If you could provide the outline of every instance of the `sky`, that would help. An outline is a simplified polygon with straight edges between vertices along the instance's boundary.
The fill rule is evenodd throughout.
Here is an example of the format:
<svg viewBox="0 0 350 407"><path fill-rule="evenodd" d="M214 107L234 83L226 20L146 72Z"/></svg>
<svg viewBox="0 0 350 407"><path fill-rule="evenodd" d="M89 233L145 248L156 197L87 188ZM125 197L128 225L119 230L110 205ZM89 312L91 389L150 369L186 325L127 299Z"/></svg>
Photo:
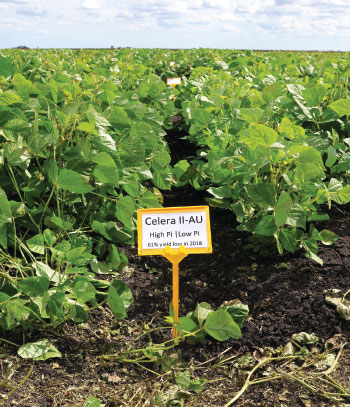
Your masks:
<svg viewBox="0 0 350 407"><path fill-rule="evenodd" d="M157 0L113 0L0 0L0 48L10 48L22 45L32 48L98 48L123 47L154 48L200 48L258 49L350 51L350 0Z"/></svg>

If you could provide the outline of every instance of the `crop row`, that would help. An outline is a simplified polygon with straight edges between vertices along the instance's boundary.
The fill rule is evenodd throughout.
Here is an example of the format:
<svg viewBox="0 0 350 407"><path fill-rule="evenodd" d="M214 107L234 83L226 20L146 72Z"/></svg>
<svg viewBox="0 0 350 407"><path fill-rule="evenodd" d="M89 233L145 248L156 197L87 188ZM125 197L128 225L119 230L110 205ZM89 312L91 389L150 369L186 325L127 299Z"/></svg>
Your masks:
<svg viewBox="0 0 350 407"><path fill-rule="evenodd" d="M232 211L240 224L238 228L251 234L250 246L257 251L276 243L279 253L304 248L307 256L321 263L317 253L319 241L329 245L338 238L331 232L320 228L321 222L328 219L327 209L333 202L344 204L350 201L349 171L350 165L348 117L350 113L349 87L350 57L346 54L260 53L220 50L121 50L104 51L38 50L3 50L0 56L0 328L8 330L38 322L54 327L69 319L79 323L85 321L89 310L107 302L117 318L124 318L132 299L132 293L121 280L101 280L100 275L116 275L128 262L122 247L135 244L135 213L138 208L162 206L162 191L188 184L211 193L208 203ZM166 130L172 128L174 115L182 115L180 127L187 132L189 141L197 145L197 156L184 158L172 167L169 149L164 137ZM173 91L166 86L166 78L182 77L182 84Z"/></svg>

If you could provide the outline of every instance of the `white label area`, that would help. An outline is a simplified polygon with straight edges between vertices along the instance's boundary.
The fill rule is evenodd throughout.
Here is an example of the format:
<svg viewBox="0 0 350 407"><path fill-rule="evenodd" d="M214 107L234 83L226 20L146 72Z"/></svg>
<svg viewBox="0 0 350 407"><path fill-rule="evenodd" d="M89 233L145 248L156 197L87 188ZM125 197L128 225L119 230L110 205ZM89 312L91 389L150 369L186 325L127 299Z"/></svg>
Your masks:
<svg viewBox="0 0 350 407"><path fill-rule="evenodd" d="M177 85L181 84L181 78L179 77L177 78L168 78L167 81L167 85Z"/></svg>
<svg viewBox="0 0 350 407"><path fill-rule="evenodd" d="M193 212L164 213L142 214L142 249L161 249L170 246L170 248L178 248L182 245L187 248L204 248L208 247L207 225L206 211L195 211Z"/></svg>

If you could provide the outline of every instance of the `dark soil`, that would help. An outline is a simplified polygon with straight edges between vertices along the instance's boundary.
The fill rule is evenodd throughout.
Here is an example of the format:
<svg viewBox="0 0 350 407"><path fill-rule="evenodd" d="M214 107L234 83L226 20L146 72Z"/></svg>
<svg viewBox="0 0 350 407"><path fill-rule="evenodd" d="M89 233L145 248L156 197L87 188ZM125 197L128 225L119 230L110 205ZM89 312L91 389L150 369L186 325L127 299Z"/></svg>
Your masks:
<svg viewBox="0 0 350 407"><path fill-rule="evenodd" d="M242 330L242 339L219 342L208 339L204 344L192 346L185 343L179 345L182 361L189 366L203 366L203 370L194 370L194 376L212 380L199 395L192 394L182 405L207 407L222 406L235 395L244 382L234 364L216 368L213 364L222 353L223 359L248 353L263 353L268 348L276 348L286 345L294 333L302 332L313 333L319 337L319 350L324 349L325 342L339 333L346 342L350 333L350 323L343 320L334 309L325 303L323 291L334 287L345 292L350 289L349 228L349 206L333 207L330 213L332 220L319 226L332 230L341 238L331 246L321 246L319 253L324 262L323 267L304 257L304 253L300 251L294 254L278 255L273 249L267 258L244 249L248 235L235 231L236 223L233 213L218 209L211 209L213 253L209 255L192 255L180 262L180 314L184 315L195 308L197 303L204 301L216 308L226 301L238 299L249 306L250 315ZM147 365L154 373L138 365L122 364L101 360L99 356L115 352L140 333L146 323L153 327L166 325L163 318L168 315L172 292L170 263L162 257L154 256L137 257L136 248L127 249L130 265L120 277L131 287L135 300L128 311L128 319L120 322L114 320L107 308L94 310L87 324L80 325L66 324L56 332L34 331L25 340L30 341L47 336L63 354L63 358L34 363L18 359L15 348L0 342L0 405L29 407L82 406L89 395L97 397L107 406L160 406L173 405L159 402L159 395L168 391L170 376L156 376L163 374L158 365ZM279 406L325 406L346 405L317 396L296 382L280 380L260 384L249 388L235 405L272 407ZM179 206L205 204L205 193L188 188L166 192L164 206ZM349 349L345 346L336 371L336 376L349 389L350 363ZM177 150L179 133L170 132L167 138L176 161L197 152L190 144ZM23 385L1 404L1 398L23 380L32 365L34 370ZM0 337L21 343L20 333L0 332ZM158 341L169 339L172 332L166 331L153 337ZM1 383L7 372L10 376L8 385Z"/></svg>

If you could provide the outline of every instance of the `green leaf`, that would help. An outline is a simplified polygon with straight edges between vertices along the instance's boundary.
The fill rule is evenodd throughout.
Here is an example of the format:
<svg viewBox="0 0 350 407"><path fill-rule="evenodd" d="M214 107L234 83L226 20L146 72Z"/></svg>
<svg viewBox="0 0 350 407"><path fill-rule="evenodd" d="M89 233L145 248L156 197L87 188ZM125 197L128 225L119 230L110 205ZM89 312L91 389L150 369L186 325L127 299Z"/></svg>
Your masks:
<svg viewBox="0 0 350 407"><path fill-rule="evenodd" d="M119 172L118 168L113 159L107 152L102 152L93 157L92 161L98 164L95 168L93 172L94 176L98 179L98 181L104 184L110 184L114 186L119 186Z"/></svg>
<svg viewBox="0 0 350 407"><path fill-rule="evenodd" d="M350 115L350 100L348 99L340 99L331 103L328 107L335 111L339 116L346 116Z"/></svg>
<svg viewBox="0 0 350 407"><path fill-rule="evenodd" d="M113 280L111 284L111 285L116 291L118 295L121 299L126 310L129 306L130 306L133 301L133 296L130 289L123 281L119 280Z"/></svg>
<svg viewBox="0 0 350 407"><path fill-rule="evenodd" d="M241 328L243 324L249 313L249 309L248 306L240 302L237 302L231 305L225 305L220 308L222 308L229 313L232 318L237 325Z"/></svg>
<svg viewBox="0 0 350 407"><path fill-rule="evenodd" d="M13 166L17 166L24 170L25 169L26 169L30 161L30 156L26 147L24 147L21 143L15 142L10 142L4 145L4 153L7 160L9 164ZM20 127L18 131L24 130ZM13 130L13 131L17 131L17 130Z"/></svg>
<svg viewBox="0 0 350 407"><path fill-rule="evenodd" d="M196 108L191 111L191 115L192 119L195 123L195 124L200 126L201 127L205 127L209 124L211 120L211 116L209 112L206 110L202 108Z"/></svg>
<svg viewBox="0 0 350 407"><path fill-rule="evenodd" d="M163 167L171 163L171 158L170 154L167 151L163 150L159 152L153 157L153 162L157 162L158 165Z"/></svg>
<svg viewBox="0 0 350 407"><path fill-rule="evenodd" d="M12 222L12 215L11 206L7 198L5 191L0 187L0 224L8 223Z"/></svg>
<svg viewBox="0 0 350 407"><path fill-rule="evenodd" d="M50 358L61 358L62 354L46 339L43 339L36 342L26 344L21 346L18 350L18 355L25 359L31 359L37 361L46 360Z"/></svg>
<svg viewBox="0 0 350 407"><path fill-rule="evenodd" d="M184 175L190 166L189 162L186 160L179 160L181 161L177 162L175 166L173 166L173 175L177 186L181 186L187 183L187 181L185 178L184 180L182 179Z"/></svg>
<svg viewBox="0 0 350 407"><path fill-rule="evenodd" d="M56 161L55 161L51 159L47 159L49 160L45 160L44 167L46 171L49 180L54 186L57 182L58 176L58 167Z"/></svg>
<svg viewBox="0 0 350 407"><path fill-rule="evenodd" d="M275 217L275 223L277 227L283 226L286 223L287 219L289 213L293 203L291 198L288 193L287 193L283 191L280 196L275 207L274 215Z"/></svg>
<svg viewBox="0 0 350 407"><path fill-rule="evenodd" d="M147 157L154 151L157 151L158 139L157 135L153 129L148 123L144 122L135 122L137 123L133 123L133 126L130 132L131 137L132 136L136 135L141 138L144 144L145 148L145 153Z"/></svg>
<svg viewBox="0 0 350 407"><path fill-rule="evenodd" d="M120 280L114 280L108 289L107 302L115 318L119 319L123 319L127 317L126 310L126 305L124 304L129 304L132 300L132 296L130 291L126 285L122 282L116 283ZM129 290L129 293L126 291Z"/></svg>
<svg viewBox="0 0 350 407"><path fill-rule="evenodd" d="M50 317L52 321L56 320L63 321L65 317L64 312L63 305L66 300L66 297L64 293L60 291L58 291L50 295L50 296L45 308L48 317Z"/></svg>
<svg viewBox="0 0 350 407"><path fill-rule="evenodd" d="M69 229L70 231L73 227L72 223L68 221L64 221L60 218L55 216L51 217L50 216L49 220L52 225L57 226L57 227L68 231Z"/></svg>
<svg viewBox="0 0 350 407"><path fill-rule="evenodd" d="M325 86L321 84L317 84L310 87L303 91L302 90L302 95L305 100L310 107L317 106L321 104L323 100L327 93L327 90Z"/></svg>
<svg viewBox="0 0 350 407"><path fill-rule="evenodd" d="M70 250L66 253L65 254L65 261L70 264L77 266L82 266L86 265L91 262L94 258L94 256L85 249L87 249L86 245L81 247L76 247Z"/></svg>
<svg viewBox="0 0 350 407"><path fill-rule="evenodd" d="M320 213L312 213L308 218L309 221L314 222L328 221L330 218L328 214Z"/></svg>
<svg viewBox="0 0 350 407"><path fill-rule="evenodd" d="M75 193L80 194L85 194L90 192L94 190L94 188L90 186L86 180L78 173L72 170L62 169L59 174L57 183L59 188Z"/></svg>
<svg viewBox="0 0 350 407"><path fill-rule="evenodd" d="M204 390L204 387L207 381L205 380L207 379L194 379L196 380L191 380L189 386L188 390L195 392L197 394L198 394Z"/></svg>
<svg viewBox="0 0 350 407"><path fill-rule="evenodd" d="M328 168L329 166L329 168L333 166L337 159L337 153L333 146L329 146L327 149L327 159L326 163L325 163Z"/></svg>
<svg viewBox="0 0 350 407"><path fill-rule="evenodd" d="M279 234L279 238L281 242L284 249L291 253L294 253L296 249L297 245L296 232L296 228L292 228L294 229L282 229Z"/></svg>
<svg viewBox="0 0 350 407"><path fill-rule="evenodd" d="M187 369L186 371L180 372L175 375L175 380L177 385L184 390L194 391L198 395L204 388L206 381L205 379L201 379L191 380L190 373Z"/></svg>
<svg viewBox="0 0 350 407"><path fill-rule="evenodd" d="M296 204L293 204L288 215L286 223L288 225L299 228L306 229L306 222L307 214L305 210L298 204L294 203Z"/></svg>
<svg viewBox="0 0 350 407"><path fill-rule="evenodd" d="M241 337L241 332L239 327L234 321L228 312L221 308L213 312L208 315L204 325L204 330L211 336L215 339L220 341L224 341L230 338L234 338L237 339Z"/></svg>
<svg viewBox="0 0 350 407"><path fill-rule="evenodd" d="M116 145L115 141L110 135L106 133L102 130L99 130L98 135L93 137L93 143L95 147L96 147L98 151L113 152L117 151L116 150Z"/></svg>
<svg viewBox="0 0 350 407"><path fill-rule="evenodd" d="M209 304L205 302L202 302L198 304L194 312L193 316L198 320L200 327L202 326L207 317L213 310L210 304Z"/></svg>
<svg viewBox="0 0 350 407"><path fill-rule="evenodd" d="M338 191L337 195L338 195L341 200L342 203L345 204L349 202L350 202L350 185L346 185L345 187Z"/></svg>
<svg viewBox="0 0 350 407"><path fill-rule="evenodd" d="M271 128L261 124L251 124L248 129L245 130L240 133L240 141L248 145L248 147L255 150L258 146L262 146L268 148L272 146L276 142L278 138L278 133Z"/></svg>
<svg viewBox="0 0 350 407"><path fill-rule="evenodd" d="M297 137L304 137L305 135L305 130L300 126L298 126L293 123L287 118L284 117L281 122L281 123L278 128L278 132L283 136L291 140L295 139Z"/></svg>
<svg viewBox="0 0 350 407"><path fill-rule="evenodd" d="M43 233L43 237L46 244L50 247L52 247L56 242L56 237L53 231L49 229L45 229Z"/></svg>
<svg viewBox="0 0 350 407"><path fill-rule="evenodd" d="M267 215L262 218L258 223L255 228L254 233L258 235L265 236L272 236L276 233L277 229L274 216L270 215Z"/></svg>
<svg viewBox="0 0 350 407"><path fill-rule="evenodd" d="M43 235L39 234L38 234L27 240L26 241L28 247L32 252L37 253L43 255L45 252L45 246L44 239Z"/></svg>
<svg viewBox="0 0 350 407"><path fill-rule="evenodd" d="M190 373L187 369L186 371L180 372L175 375L175 380L177 385L183 389L186 390L190 389L189 388L191 379L190 377Z"/></svg>
<svg viewBox="0 0 350 407"><path fill-rule="evenodd" d="M199 327L191 318L186 316L187 317L180 317L179 320L178 331L180 335L185 335L189 333L190 332L194 332L198 330L200 328Z"/></svg>
<svg viewBox="0 0 350 407"><path fill-rule="evenodd" d="M6 301L11 297L5 293L1 292L0 293L0 304L4 303Z"/></svg>
<svg viewBox="0 0 350 407"><path fill-rule="evenodd" d="M96 129L95 124L88 122L82 122L78 125L77 130L83 131L89 134L99 135Z"/></svg>
<svg viewBox="0 0 350 407"><path fill-rule="evenodd" d="M109 254L108 255L106 259L107 262L110 267L115 270L118 270L121 263L121 259L120 254L117 248L114 244L110 244L108 247Z"/></svg>
<svg viewBox="0 0 350 407"><path fill-rule="evenodd" d="M122 108L118 106L111 106L108 113L107 118L108 120L113 126L114 127L118 128L119 125L125 126L129 126L131 122L126 111Z"/></svg>
<svg viewBox="0 0 350 407"><path fill-rule="evenodd" d="M299 156L296 160L297 165L311 163L317 167L321 172L325 171L325 167L324 166L322 157L319 151L315 148L311 146L307 146L309 147L304 147Z"/></svg>
<svg viewBox="0 0 350 407"><path fill-rule="evenodd" d="M83 407L103 407L104 405L105 404L101 404L100 400L97 399L97 398L90 396L86 399L86 400Z"/></svg>
<svg viewBox="0 0 350 407"><path fill-rule="evenodd" d="M153 184L158 188L162 190L169 190L171 189L172 177L172 173L170 167L161 167L156 163L152 163L153 180Z"/></svg>
<svg viewBox="0 0 350 407"><path fill-rule="evenodd" d="M19 323L26 321L32 313L29 308L24 305L25 301L19 298L10 299L6 304L1 307L3 312L4 313L0 313L0 328L7 330L11 330L15 328L21 324Z"/></svg>
<svg viewBox="0 0 350 407"><path fill-rule="evenodd" d="M60 273L58 270L54 270L50 268L50 266L42 262L38 261L36 261L36 262L32 264L33 268L36 270L36 274L37 276L46 277L50 282L59 283L60 279Z"/></svg>
<svg viewBox="0 0 350 407"><path fill-rule="evenodd" d="M43 296L45 292L49 291L48 290L49 284L49 279L46 277L39 277L33 276L35 277L29 277L22 279L18 282L18 286L21 291L25 294L31 297Z"/></svg>
<svg viewBox="0 0 350 407"><path fill-rule="evenodd" d="M7 92L0 93L0 106L5 106L21 102L22 100L22 98L17 94L9 91Z"/></svg>
<svg viewBox="0 0 350 407"><path fill-rule="evenodd" d="M228 185L222 185L224 186L216 187L212 187L208 189L208 192L214 196L216 198L222 199L225 198L230 198L233 196L233 192L230 186Z"/></svg>
<svg viewBox="0 0 350 407"><path fill-rule="evenodd" d="M312 162L309 162L305 163L297 164L294 176L294 181L295 183L303 185L309 181L315 178L319 177L323 174L316 165Z"/></svg>
<svg viewBox="0 0 350 407"><path fill-rule="evenodd" d="M132 219L135 211L135 204L134 199L130 196L126 196L122 197L117 201L115 214L118 220L124 224L128 229L132 229L133 225Z"/></svg>
<svg viewBox="0 0 350 407"><path fill-rule="evenodd" d="M321 265L323 265L323 260L319 257L317 255L318 251L318 247L316 239L312 238L309 238L303 242L306 252L306 257L310 258L315 261Z"/></svg>
<svg viewBox="0 0 350 407"><path fill-rule="evenodd" d="M142 196L140 201L140 205L145 208L157 208L161 207L161 205L156 195L154 194L149 190L147 190Z"/></svg>
<svg viewBox="0 0 350 407"><path fill-rule="evenodd" d="M25 119L18 117L15 118L7 122L3 127L5 129L10 130L14 132L20 132L29 130L31 126L29 122ZM13 162L14 160L9 158L8 150L12 149L11 154L15 156L15 151L12 151L16 148L19 148L19 143L17 143L13 142L8 145L4 146L6 147L5 149L6 157ZM21 155L23 153L27 153L26 147L22 147L22 151L18 152L17 156Z"/></svg>
<svg viewBox="0 0 350 407"><path fill-rule="evenodd" d="M72 306L71 306L69 311L68 316L73 322L78 323L83 323L87 321L88 320L88 316L86 312L82 306L76 304Z"/></svg>
<svg viewBox="0 0 350 407"><path fill-rule="evenodd" d="M330 245L334 243L339 237L334 233L333 232L326 229L325 229L320 232L320 234L321 240L323 244L328 245Z"/></svg>
<svg viewBox="0 0 350 407"><path fill-rule="evenodd" d="M124 191L129 195L134 198L138 198L140 194L140 184L138 179L136 179L129 177L131 178L125 179L123 179L122 187L123 191Z"/></svg>
<svg viewBox="0 0 350 407"><path fill-rule="evenodd" d="M7 249L7 226L6 224L2 224L1 226L0 224L0 244L3 248Z"/></svg>
<svg viewBox="0 0 350 407"><path fill-rule="evenodd" d="M133 137L129 137L123 140L119 146L118 153L123 167L138 167L144 162L145 158L145 148L141 138L134 136Z"/></svg>
<svg viewBox="0 0 350 407"><path fill-rule="evenodd" d="M7 57L0 57L0 76L4 76L6 78L13 75L16 71L16 69L10 57L6 58Z"/></svg>
<svg viewBox="0 0 350 407"><path fill-rule="evenodd" d="M103 262L99 261L95 260L89 264L92 270L95 274L113 274L113 269L107 264Z"/></svg>
<svg viewBox="0 0 350 407"><path fill-rule="evenodd" d="M264 116L264 112L262 109L256 108L241 108L240 111L242 118L249 123L257 123L262 120L263 116Z"/></svg>
<svg viewBox="0 0 350 407"><path fill-rule="evenodd" d="M94 299L95 299L96 292L97 292L95 288L86 277L82 276L78 276L74 281L71 286L72 291L75 296L79 302L84 303L85 303Z"/></svg>
<svg viewBox="0 0 350 407"><path fill-rule="evenodd" d="M255 184L251 184L247 185L247 190L249 198L256 204L266 209L269 207L274 207L276 202L276 192L275 188L272 184L268 183L259 183Z"/></svg>

